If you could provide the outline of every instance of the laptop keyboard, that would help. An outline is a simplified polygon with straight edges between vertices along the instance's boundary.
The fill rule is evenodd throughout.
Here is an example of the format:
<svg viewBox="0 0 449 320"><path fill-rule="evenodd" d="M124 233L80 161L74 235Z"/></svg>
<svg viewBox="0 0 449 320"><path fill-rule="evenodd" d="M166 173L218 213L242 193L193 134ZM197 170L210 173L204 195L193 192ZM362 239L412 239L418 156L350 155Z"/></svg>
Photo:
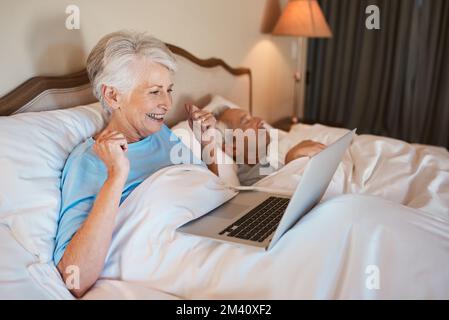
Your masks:
<svg viewBox="0 0 449 320"><path fill-rule="evenodd" d="M227 233L227 236L242 239L263 242L269 235L275 231L288 205L290 199L277 197L270 197L239 219L227 227L218 234L222 235Z"/></svg>

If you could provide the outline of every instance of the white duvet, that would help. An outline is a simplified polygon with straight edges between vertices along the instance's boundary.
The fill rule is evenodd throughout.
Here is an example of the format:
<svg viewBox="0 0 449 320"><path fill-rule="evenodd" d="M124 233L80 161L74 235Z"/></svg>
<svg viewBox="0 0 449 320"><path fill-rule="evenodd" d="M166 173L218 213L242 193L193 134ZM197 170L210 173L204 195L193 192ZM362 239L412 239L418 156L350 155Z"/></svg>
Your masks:
<svg viewBox="0 0 449 320"><path fill-rule="evenodd" d="M123 203L118 214L117 226L102 278L124 280L137 283L143 287L153 288L183 298L236 299L361 298L449 298L449 221L440 217L396 204L376 197L355 195L348 195L329 198L316 207L298 223L268 252L262 252L254 248L221 243L195 236L185 235L175 231L178 226L207 212L233 195L233 191L204 168L191 166L177 166L164 169L143 182ZM298 161L282 170L295 172L302 164ZM268 182L259 184L268 188L273 186Z"/></svg>

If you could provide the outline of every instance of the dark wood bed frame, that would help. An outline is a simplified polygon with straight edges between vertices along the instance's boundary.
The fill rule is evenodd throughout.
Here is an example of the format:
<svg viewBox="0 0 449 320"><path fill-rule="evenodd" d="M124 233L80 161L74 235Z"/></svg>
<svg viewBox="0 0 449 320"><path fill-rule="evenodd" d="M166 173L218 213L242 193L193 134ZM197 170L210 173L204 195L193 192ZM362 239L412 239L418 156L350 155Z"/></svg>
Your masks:
<svg viewBox="0 0 449 320"><path fill-rule="evenodd" d="M39 76L31 78L20 85L7 94L0 98L0 116L6 116L10 115L44 91L51 89L71 88L81 86L89 83L88 75L85 69L84 70L64 76ZM168 48L175 54L181 56L202 67L209 68L220 66L235 76L246 75L249 77L249 110L252 114L252 77L251 70L247 68L232 68L222 60L217 58L201 59L181 48L171 44L167 44Z"/></svg>

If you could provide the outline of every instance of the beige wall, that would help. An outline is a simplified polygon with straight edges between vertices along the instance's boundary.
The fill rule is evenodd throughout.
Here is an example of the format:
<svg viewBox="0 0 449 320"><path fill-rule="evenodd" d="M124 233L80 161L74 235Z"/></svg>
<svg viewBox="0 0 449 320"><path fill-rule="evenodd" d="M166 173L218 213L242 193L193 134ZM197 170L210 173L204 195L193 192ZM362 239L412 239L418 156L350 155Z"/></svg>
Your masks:
<svg viewBox="0 0 449 320"><path fill-rule="evenodd" d="M252 69L254 80L254 89L253 93L254 113L272 122L292 113L293 89L292 71L295 64L291 48L293 39L288 37L275 37L261 32L262 22L275 13L276 2L282 7L287 1L265 0L85 0L43 0L39 1L19 0L0 0L0 38L1 42L0 59L0 95L3 95L30 77L37 75L60 75L79 70L84 67L87 54L103 34L121 29L147 30L162 40L182 47L201 58L218 57L223 59L232 66L244 66ZM65 10L68 4L75 4L80 8L81 24L80 30L66 30L65 25L66 15Z"/></svg>

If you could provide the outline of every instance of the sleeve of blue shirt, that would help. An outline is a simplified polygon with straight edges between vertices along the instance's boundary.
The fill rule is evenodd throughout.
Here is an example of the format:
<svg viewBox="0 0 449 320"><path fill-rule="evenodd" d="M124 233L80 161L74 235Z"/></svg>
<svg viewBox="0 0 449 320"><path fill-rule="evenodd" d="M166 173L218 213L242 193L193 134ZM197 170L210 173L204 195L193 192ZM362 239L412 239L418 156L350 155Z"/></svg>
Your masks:
<svg viewBox="0 0 449 320"><path fill-rule="evenodd" d="M67 246L76 232L82 225L86 219L94 203L96 194L98 193L106 178L106 169L91 160L88 154L79 154L75 151L68 159L62 174L61 187L61 202L60 219L58 223L58 229L55 241L55 249L53 258L56 266L59 263L65 251Z"/></svg>

